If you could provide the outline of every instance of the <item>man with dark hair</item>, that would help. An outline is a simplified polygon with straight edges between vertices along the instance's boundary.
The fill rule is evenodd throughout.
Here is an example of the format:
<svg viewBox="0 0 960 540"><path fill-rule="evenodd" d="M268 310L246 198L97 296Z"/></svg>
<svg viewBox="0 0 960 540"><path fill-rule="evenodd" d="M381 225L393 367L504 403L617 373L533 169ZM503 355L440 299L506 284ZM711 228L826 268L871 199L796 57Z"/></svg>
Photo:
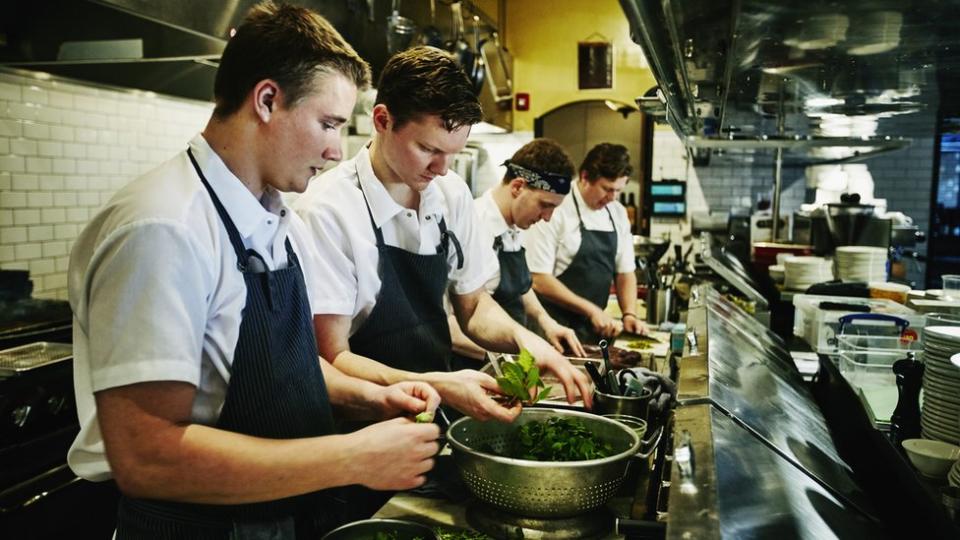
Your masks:
<svg viewBox="0 0 960 540"><path fill-rule="evenodd" d="M346 373L384 384L408 380L424 380L436 388L446 404L474 418L512 421L520 411L519 406L507 407L492 398L500 392L494 378L476 370L449 371L451 344L443 298L448 288L456 316L468 337L487 348L503 350L528 349L542 368L554 372L562 382L571 402L578 391L589 398L589 381L549 344L512 320L483 289L495 257L481 235L473 211L470 190L460 177L447 169L454 155L464 148L472 125L482 119L480 104L465 73L450 54L431 47L417 47L394 55L384 66L372 115L375 132L372 142L355 157L322 176L294 205L313 233L318 251L328 262L330 271L317 279L320 314L314 317L320 352Z"/></svg>
<svg viewBox="0 0 960 540"><path fill-rule="evenodd" d="M488 190L474 202L484 242L492 246L497 256L497 268L486 284L486 289L513 319L526 326L530 323L538 328L555 347L568 350L577 356L584 357L584 351L573 330L558 323L544 309L531 287L532 279L526 261L520 233L541 220L548 221L570 190L575 172L574 166L564 149L552 139L538 138L524 145L505 163L506 171L501 183ZM450 321L455 361L464 367L476 364L476 360L484 357L484 350L473 343Z"/></svg>
<svg viewBox="0 0 960 540"><path fill-rule="evenodd" d="M436 426L415 423L407 417L437 408L440 396L426 383L405 382L386 387L349 377L318 357L312 319L317 300L306 285L324 263L313 248L302 222L284 205L279 192L302 192L323 162L340 158L340 130L355 105L357 90L369 83L369 67L322 17L306 9L265 3L255 6L224 49L217 81L217 110L187 150L119 190L79 236L69 259L69 295L74 314L74 373L81 430L67 457L76 474L93 481L115 480L121 492L116 539L314 538L352 517L327 488L357 484L380 490L406 489L422 484L438 449ZM335 435L331 404L347 418L392 419L348 435Z"/></svg>
<svg viewBox="0 0 960 540"><path fill-rule="evenodd" d="M581 340L594 342L602 337L612 338L624 330L635 333L644 332L645 328L636 315L636 288L635 263L631 231L625 208L616 200L632 173L627 149L621 145L602 143L592 148L582 162L573 195L563 202L550 222L542 222L531 228L526 237L527 261L533 276L533 288L544 301L544 307L560 323L574 328ZM623 315L619 322L605 312L611 281L615 284L618 301Z"/></svg>

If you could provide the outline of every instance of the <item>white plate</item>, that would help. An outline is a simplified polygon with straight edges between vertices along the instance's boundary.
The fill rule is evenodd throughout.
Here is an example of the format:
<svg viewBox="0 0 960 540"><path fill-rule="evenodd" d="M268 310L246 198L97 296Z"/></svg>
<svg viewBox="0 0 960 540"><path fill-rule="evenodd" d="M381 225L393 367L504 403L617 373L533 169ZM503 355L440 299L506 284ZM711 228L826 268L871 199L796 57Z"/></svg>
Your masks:
<svg viewBox="0 0 960 540"><path fill-rule="evenodd" d="M960 348L960 327L954 326L932 326L924 329L925 334L936 340L939 340L958 345Z"/></svg>

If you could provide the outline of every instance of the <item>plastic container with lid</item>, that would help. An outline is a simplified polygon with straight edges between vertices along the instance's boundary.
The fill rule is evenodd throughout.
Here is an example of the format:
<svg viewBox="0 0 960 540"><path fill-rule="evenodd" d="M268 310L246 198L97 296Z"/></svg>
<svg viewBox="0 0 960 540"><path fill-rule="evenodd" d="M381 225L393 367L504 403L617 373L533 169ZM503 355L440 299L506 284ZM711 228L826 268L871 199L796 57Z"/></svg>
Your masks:
<svg viewBox="0 0 960 540"><path fill-rule="evenodd" d="M837 352L838 346L837 336L840 332L841 318L848 315L869 316L849 322L843 333L850 334L900 337L902 333L911 338L917 338L926 321L924 316L905 306L887 299L844 297L799 294L794 296L793 301L795 308L794 335L805 339L810 346L819 353L831 354ZM879 321L877 315L894 316ZM900 326L893 321L901 321ZM861 313L867 309L870 313Z"/></svg>

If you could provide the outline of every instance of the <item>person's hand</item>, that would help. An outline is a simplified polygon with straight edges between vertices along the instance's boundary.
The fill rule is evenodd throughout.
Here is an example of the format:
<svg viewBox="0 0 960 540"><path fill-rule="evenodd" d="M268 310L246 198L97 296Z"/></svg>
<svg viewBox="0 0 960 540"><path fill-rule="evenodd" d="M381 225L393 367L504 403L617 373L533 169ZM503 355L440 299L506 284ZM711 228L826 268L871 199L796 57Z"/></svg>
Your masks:
<svg viewBox="0 0 960 540"><path fill-rule="evenodd" d="M384 411L384 418L390 418L401 415L410 416L425 412L434 413L441 400L439 393L427 383L410 381L397 383L389 386L382 387L375 396L376 401Z"/></svg>
<svg viewBox="0 0 960 540"><path fill-rule="evenodd" d="M509 407L493 398L502 394L495 379L487 374L474 370L461 370L455 372L445 373L440 380L434 380L433 385L440 394L444 403L473 418L481 421L494 420L510 423L521 413L521 404L515 403Z"/></svg>
<svg viewBox="0 0 960 540"><path fill-rule="evenodd" d="M568 327L561 325L551 318L546 320L541 320L540 325L547 339L550 343L558 352L562 353L566 350L571 352L573 356L585 358L586 354L574 330Z"/></svg>
<svg viewBox="0 0 960 540"><path fill-rule="evenodd" d="M536 364L540 371L552 373L559 381L564 389L568 403L575 403L579 392L587 409L592 409L592 392L590 379L586 374L572 365L569 360L558 352L542 339L531 333L518 344L521 348L528 350L536 360Z"/></svg>
<svg viewBox="0 0 960 540"><path fill-rule="evenodd" d="M633 313L627 313L622 318L623 330L629 333L644 335L648 334L648 329L645 323L641 322Z"/></svg>
<svg viewBox="0 0 960 540"><path fill-rule="evenodd" d="M590 314L590 321L594 331L602 337L610 339L614 338L621 333L623 328L621 322L614 319L602 309L598 308Z"/></svg>
<svg viewBox="0 0 960 540"><path fill-rule="evenodd" d="M422 485L425 481L425 473L434 467L434 457L439 451L437 440L441 431L435 423L416 423L409 419L401 417L371 425L349 435L356 439L356 445L349 459L349 466L355 469L356 482L372 489L397 491L411 489Z"/></svg>

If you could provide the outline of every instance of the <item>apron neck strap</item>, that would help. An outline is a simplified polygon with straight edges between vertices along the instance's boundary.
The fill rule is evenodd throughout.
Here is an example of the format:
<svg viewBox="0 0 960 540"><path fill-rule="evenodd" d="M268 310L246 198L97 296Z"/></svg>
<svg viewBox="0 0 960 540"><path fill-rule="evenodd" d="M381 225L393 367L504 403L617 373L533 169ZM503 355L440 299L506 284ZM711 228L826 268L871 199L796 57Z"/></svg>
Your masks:
<svg viewBox="0 0 960 540"><path fill-rule="evenodd" d="M190 160L202 183L209 194L220 218L225 227L233 247L237 256L237 265L239 270L244 271L246 270L247 251L238 230L218 197L207 180L193 154L191 149L187 148L187 153Z"/></svg>
<svg viewBox="0 0 960 540"><path fill-rule="evenodd" d="M586 230L582 217L576 195L571 194L572 199L573 199L581 230ZM609 205L605 205L604 208L606 209L608 216L615 232L617 231L616 224L613 219L612 214L609 208ZM579 194L579 186L577 186L577 190Z"/></svg>

